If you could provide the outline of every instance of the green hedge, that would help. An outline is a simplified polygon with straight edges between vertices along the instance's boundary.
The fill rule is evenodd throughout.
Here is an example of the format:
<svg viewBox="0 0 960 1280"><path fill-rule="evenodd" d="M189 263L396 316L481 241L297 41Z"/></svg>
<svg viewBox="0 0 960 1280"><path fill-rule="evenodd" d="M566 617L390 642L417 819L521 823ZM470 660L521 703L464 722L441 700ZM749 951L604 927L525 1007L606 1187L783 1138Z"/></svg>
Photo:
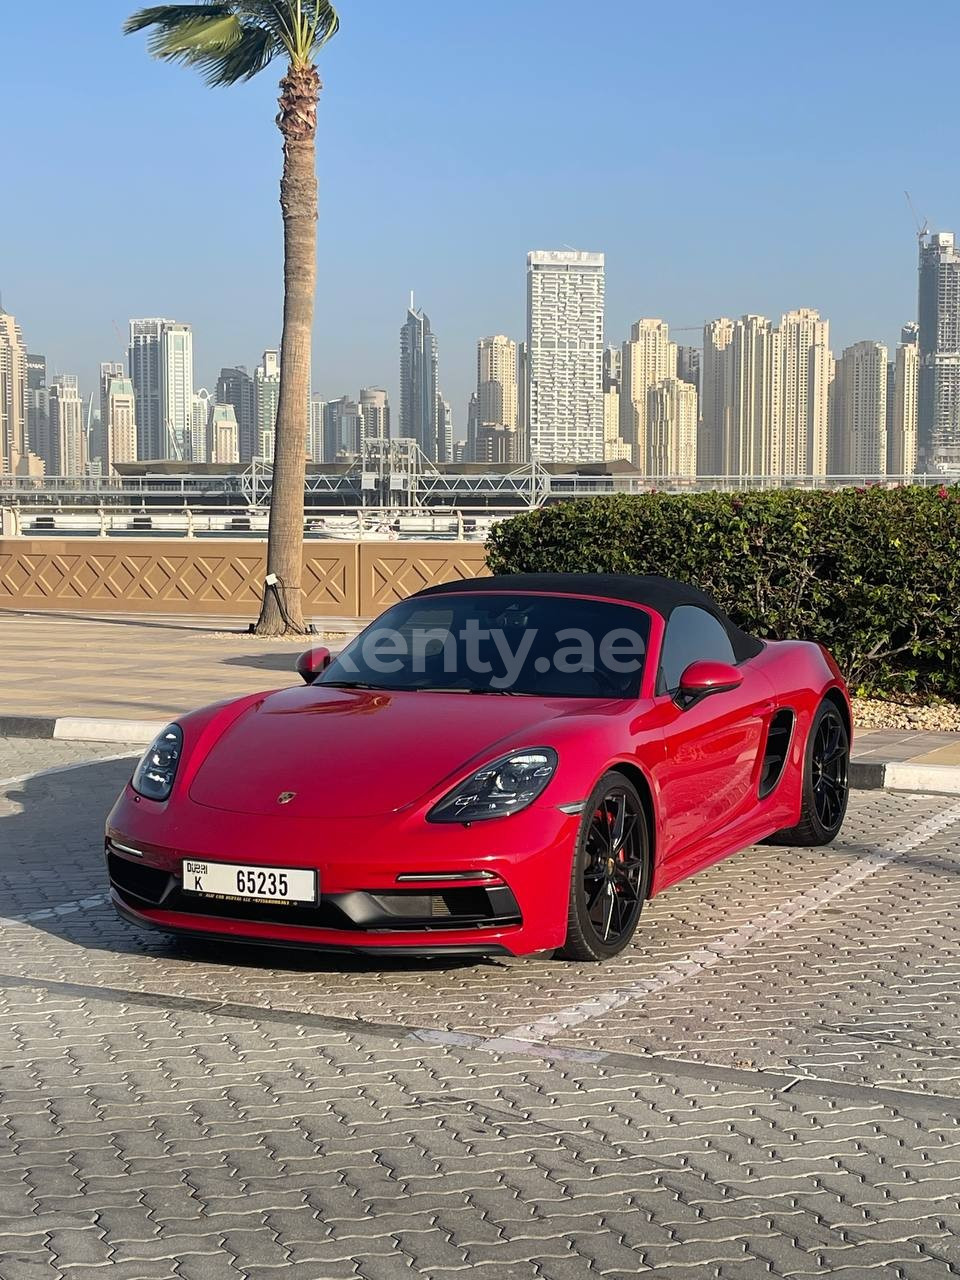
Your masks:
<svg viewBox="0 0 960 1280"><path fill-rule="evenodd" d="M856 691L879 694L916 693L960 697L960 485L814 491L621 495L565 502L520 515L495 525L486 546L492 572L602 572L657 573L691 582L712 593L742 628L764 637L813 639L828 645Z"/></svg>

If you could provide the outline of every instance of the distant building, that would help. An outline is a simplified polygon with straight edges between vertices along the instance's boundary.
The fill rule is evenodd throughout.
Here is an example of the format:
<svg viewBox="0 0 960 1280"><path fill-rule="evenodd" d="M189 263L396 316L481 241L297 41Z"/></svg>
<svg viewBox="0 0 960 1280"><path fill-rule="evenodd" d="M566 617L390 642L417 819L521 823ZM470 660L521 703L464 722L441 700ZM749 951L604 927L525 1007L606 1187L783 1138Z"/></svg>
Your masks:
<svg viewBox="0 0 960 1280"><path fill-rule="evenodd" d="M833 361L828 342L828 325L815 310L802 309L785 314L778 329L764 316L746 315L735 321L721 317L705 326L701 379L701 406L698 439L698 475L767 476L827 474L830 406Z"/></svg>
<svg viewBox="0 0 960 1280"><path fill-rule="evenodd" d="M699 348L687 345L677 345L677 377L695 387L699 395L701 383L701 352Z"/></svg>
<svg viewBox="0 0 960 1280"><path fill-rule="evenodd" d="M27 453L27 354L21 330L13 315L5 312L0 305L0 473L15 473L19 460Z"/></svg>
<svg viewBox="0 0 960 1280"><path fill-rule="evenodd" d="M239 445L239 460L242 464L251 462L256 453L258 440L256 398L253 380L244 366L221 368L216 388L216 403L233 405L238 427Z"/></svg>
<svg viewBox="0 0 960 1280"><path fill-rule="evenodd" d="M631 448L634 464L644 472L648 464L648 409L650 402L649 392L662 381L676 378L677 366L677 347L669 338L668 325L660 319L645 318L636 322L631 329L630 338L622 345L621 364L620 410L620 435Z"/></svg>
<svg viewBox="0 0 960 1280"><path fill-rule="evenodd" d="M928 471L960 467L960 254L953 232L934 232L920 239L918 307L920 364L918 448L920 470Z"/></svg>
<svg viewBox="0 0 960 1280"><path fill-rule="evenodd" d="M477 404L478 424L484 425L488 424L516 428L518 423L517 344L506 335L496 335L479 339L477 346Z"/></svg>
<svg viewBox="0 0 960 1280"><path fill-rule="evenodd" d="M188 458L193 409L193 342L191 326L161 318L131 320L128 359L129 375L134 385L138 431L138 454L141 459Z"/></svg>
<svg viewBox="0 0 960 1280"><path fill-rule="evenodd" d="M101 402L103 451L100 455L103 475L114 473L117 463L137 462L137 438L135 396L132 380L124 376L121 364L120 374L111 377ZM101 374L104 368L101 364Z"/></svg>
<svg viewBox="0 0 960 1280"><path fill-rule="evenodd" d="M836 456L840 475L879 475L887 472L887 347L878 342L864 341L852 345L843 351L838 367L837 416L831 423L831 434L837 433Z"/></svg>
<svg viewBox="0 0 960 1280"><path fill-rule="evenodd" d="M918 342L918 325L912 324L904 327L893 364L892 392L891 401L888 405L887 454L887 474L894 476L911 476L918 471L918 408L920 365L920 352Z"/></svg>
<svg viewBox="0 0 960 1280"><path fill-rule="evenodd" d="M656 477L676 476L695 477L697 473L697 446L698 400L696 388L689 382L676 378L666 378L648 390L647 425L647 446L644 471L647 476Z"/></svg>
<svg viewBox="0 0 960 1280"><path fill-rule="evenodd" d="M476 442L476 456L473 461L489 465L514 464L519 463L519 435L518 428L494 423L485 423L478 426Z"/></svg>
<svg viewBox="0 0 960 1280"><path fill-rule="evenodd" d="M406 319L400 331L400 437L414 439L427 458L439 463L450 459L442 424L438 417L438 348L436 336L432 332L429 318L420 308L414 309L412 296Z"/></svg>
<svg viewBox="0 0 960 1280"><path fill-rule="evenodd" d="M88 456L88 463L100 460L103 474L108 473L110 466L108 459L108 445L106 437L106 428L109 418L109 410L108 401L111 384L114 379L122 379L128 377L123 362L100 362L98 380L99 402L99 413L97 421L89 433L87 442ZM123 461L137 460L134 458Z"/></svg>
<svg viewBox="0 0 960 1280"><path fill-rule="evenodd" d="M698 432L698 473L702 476L718 476L730 473L726 456L731 431L733 365L732 352L735 323L727 318L720 318L708 323L704 329L703 349L701 371L701 414Z"/></svg>
<svg viewBox="0 0 960 1280"><path fill-rule="evenodd" d="M454 430L451 405L438 390L437 401L437 411L438 437L443 461L453 461Z"/></svg>
<svg viewBox="0 0 960 1280"><path fill-rule="evenodd" d="M238 425L233 404L213 404L210 411L209 426L209 459L211 463L224 465L239 463L239 436Z"/></svg>
<svg viewBox="0 0 960 1280"><path fill-rule="evenodd" d="M79 393L77 376L61 374L54 378L49 394L51 457L48 475L82 477L86 470L86 458L83 402Z"/></svg>
<svg viewBox="0 0 960 1280"><path fill-rule="evenodd" d="M161 384L161 332L167 321L161 318L131 320L128 354L128 370L135 390L138 431L138 458L142 460L162 459L168 456L164 439Z"/></svg>
<svg viewBox="0 0 960 1280"><path fill-rule="evenodd" d="M202 388L193 394L192 403L191 428L189 435L189 449L185 460L196 462L212 461L209 455L210 445L210 416L216 400L207 389Z"/></svg>
<svg viewBox="0 0 960 1280"><path fill-rule="evenodd" d="M813 309L800 309L783 315L779 333L780 354L779 369L779 404L780 466L772 475L822 476L827 475L829 379L831 356L829 349L829 324Z"/></svg>
<svg viewBox="0 0 960 1280"><path fill-rule="evenodd" d="M631 460L633 451L629 443L623 439L620 433L621 350L617 347L607 347L604 352L603 361L604 450L604 461Z"/></svg>
<svg viewBox="0 0 960 1280"><path fill-rule="evenodd" d="M45 356L28 353L26 357L26 419L27 449L46 463L50 451L49 428L49 407Z"/></svg>
<svg viewBox="0 0 960 1280"><path fill-rule="evenodd" d="M373 440L390 440L390 407L387 392L381 388L362 388L359 397L359 404L363 419L362 441Z"/></svg>
<svg viewBox="0 0 960 1280"><path fill-rule="evenodd" d="M359 455L364 432L363 412L359 402L347 396L326 403L324 411L323 450L323 461L329 463L354 460Z"/></svg>
<svg viewBox="0 0 960 1280"><path fill-rule="evenodd" d="M530 459L542 462L587 462L603 460L604 438L602 370L605 281L603 254L569 250L539 250L527 254L527 339L525 357L527 384L527 423Z"/></svg>
<svg viewBox="0 0 960 1280"><path fill-rule="evenodd" d="M316 463L324 461L323 431L324 415L326 404L322 397L311 397L310 408L309 429L307 453L310 460Z"/></svg>
<svg viewBox="0 0 960 1280"><path fill-rule="evenodd" d="M280 380L280 355L278 350L268 350L263 353L261 364L257 366L254 377L256 433L256 456L272 463L274 456L275 432L279 406Z"/></svg>

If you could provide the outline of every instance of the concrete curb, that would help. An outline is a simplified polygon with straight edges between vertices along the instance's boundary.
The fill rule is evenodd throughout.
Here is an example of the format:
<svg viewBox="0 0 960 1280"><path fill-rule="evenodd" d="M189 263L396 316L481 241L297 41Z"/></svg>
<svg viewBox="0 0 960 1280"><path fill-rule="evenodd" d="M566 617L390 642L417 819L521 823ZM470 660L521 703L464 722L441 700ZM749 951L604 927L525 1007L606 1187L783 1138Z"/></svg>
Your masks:
<svg viewBox="0 0 960 1280"><path fill-rule="evenodd" d="M0 737L117 743L135 746L147 746L167 724L167 720L147 721L85 717L56 717L0 716Z"/></svg>
<svg viewBox="0 0 960 1280"><path fill-rule="evenodd" d="M0 715L0 737L115 743L146 747L167 724L167 720L149 721L87 717L41 717ZM854 761L850 765L850 785L852 789L960 795L960 766L917 765L905 762Z"/></svg>

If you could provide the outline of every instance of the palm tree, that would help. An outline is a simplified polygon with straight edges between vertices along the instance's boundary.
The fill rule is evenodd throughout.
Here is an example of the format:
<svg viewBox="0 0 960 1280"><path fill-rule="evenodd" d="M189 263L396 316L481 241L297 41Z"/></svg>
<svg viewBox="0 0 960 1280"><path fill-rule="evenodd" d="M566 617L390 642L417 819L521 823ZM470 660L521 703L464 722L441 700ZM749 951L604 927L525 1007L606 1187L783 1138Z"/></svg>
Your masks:
<svg viewBox="0 0 960 1280"><path fill-rule="evenodd" d="M284 231L284 299L279 398L267 554L267 576L277 575L278 589L265 589L256 631L261 636L304 633L301 582L309 377L316 274L317 187L315 145L317 109L321 84L315 61L319 49L336 33L340 22L336 10L325 0L206 0L202 3L154 5L137 11L124 25L127 34L151 28L149 50L156 58L197 67L211 86L229 85L254 77L276 58L286 59L287 69L280 85L278 124L283 140L283 169L280 192Z"/></svg>

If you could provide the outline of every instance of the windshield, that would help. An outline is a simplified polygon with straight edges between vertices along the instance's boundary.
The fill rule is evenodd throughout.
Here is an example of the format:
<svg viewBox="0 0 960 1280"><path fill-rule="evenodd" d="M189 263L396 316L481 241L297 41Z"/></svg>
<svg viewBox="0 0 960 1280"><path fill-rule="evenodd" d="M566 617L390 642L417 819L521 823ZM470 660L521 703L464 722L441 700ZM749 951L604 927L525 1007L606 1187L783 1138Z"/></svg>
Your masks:
<svg viewBox="0 0 960 1280"><path fill-rule="evenodd" d="M649 621L644 611L618 604L565 597L490 593L412 598L393 607L349 644L323 675L318 684L393 689L592 698L637 697L646 655Z"/></svg>

